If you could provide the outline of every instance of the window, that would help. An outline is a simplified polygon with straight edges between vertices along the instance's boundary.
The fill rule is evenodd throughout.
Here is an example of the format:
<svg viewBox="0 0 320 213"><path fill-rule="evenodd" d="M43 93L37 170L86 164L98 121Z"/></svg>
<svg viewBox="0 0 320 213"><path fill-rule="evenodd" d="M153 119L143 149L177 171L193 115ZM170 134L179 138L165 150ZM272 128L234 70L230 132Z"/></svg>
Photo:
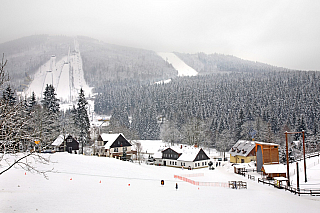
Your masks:
<svg viewBox="0 0 320 213"><path fill-rule="evenodd" d="M198 163L198 166L200 166L200 163Z"/></svg>
<svg viewBox="0 0 320 213"><path fill-rule="evenodd" d="M118 152L118 148L114 148L114 152Z"/></svg>
<svg viewBox="0 0 320 213"><path fill-rule="evenodd" d="M67 142L70 143L72 142L72 139L67 139Z"/></svg>
<svg viewBox="0 0 320 213"><path fill-rule="evenodd" d="M202 166L204 166L204 162L202 162Z"/></svg>
<svg viewBox="0 0 320 213"><path fill-rule="evenodd" d="M244 159L241 159L241 163L244 163Z"/></svg>
<svg viewBox="0 0 320 213"><path fill-rule="evenodd" d="M123 147L123 151L127 151L127 147Z"/></svg>
<svg viewBox="0 0 320 213"><path fill-rule="evenodd" d="M184 165L185 167L185 163L183 163Z"/></svg>
<svg viewBox="0 0 320 213"><path fill-rule="evenodd" d="M197 167L197 163L195 163L195 167Z"/></svg>
<svg viewBox="0 0 320 213"><path fill-rule="evenodd" d="M177 162L175 162L175 165L177 165Z"/></svg>
<svg viewBox="0 0 320 213"><path fill-rule="evenodd" d="M205 165L207 165L207 162L205 162Z"/></svg>

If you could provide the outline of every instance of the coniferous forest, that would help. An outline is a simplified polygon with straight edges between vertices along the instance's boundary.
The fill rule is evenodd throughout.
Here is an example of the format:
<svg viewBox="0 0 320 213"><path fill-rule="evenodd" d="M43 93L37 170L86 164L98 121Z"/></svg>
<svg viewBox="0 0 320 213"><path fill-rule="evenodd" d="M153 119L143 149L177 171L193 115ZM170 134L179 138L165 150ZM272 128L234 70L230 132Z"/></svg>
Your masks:
<svg viewBox="0 0 320 213"><path fill-rule="evenodd" d="M231 72L227 74L217 74L178 78L166 84L138 85L131 82L107 82L103 87L97 88L98 95L95 104L95 112L103 114L111 114L111 112L120 110L125 111L124 116L132 116L131 128L136 131L141 139L162 139L174 143L183 142L191 144L207 145L214 146L223 150L228 150L238 139L243 139L278 143L282 145L285 141L284 131L297 131L306 130L307 139L315 142L319 135L320 104L319 88L320 72L289 71L275 72L269 71L267 72ZM293 140L298 140L300 136L295 134ZM122 89L114 85L122 85Z"/></svg>

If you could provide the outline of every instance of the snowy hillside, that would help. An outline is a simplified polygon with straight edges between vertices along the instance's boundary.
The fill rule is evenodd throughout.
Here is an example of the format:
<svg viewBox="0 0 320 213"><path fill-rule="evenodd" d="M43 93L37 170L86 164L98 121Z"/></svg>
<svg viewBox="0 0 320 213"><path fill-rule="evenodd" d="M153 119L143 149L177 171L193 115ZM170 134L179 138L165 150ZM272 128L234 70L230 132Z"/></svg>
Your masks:
<svg viewBox="0 0 320 213"><path fill-rule="evenodd" d="M173 53L165 53L161 52L163 53L158 53L159 57L160 56L166 61L174 67L178 72L178 76L195 76L199 73L198 72L186 64L178 57Z"/></svg>
<svg viewBox="0 0 320 213"><path fill-rule="evenodd" d="M191 171L168 167L164 167L126 162L110 158L78 155L63 153L56 153L50 156L56 173L49 173L49 180L44 179L41 175L37 175L15 168L1 175L0 188L0 212L124 212L150 212L154 213L173 212L293 212L305 212L312 213L319 212L320 198L305 195L300 197L289 192L253 181L233 173L233 168L229 166L219 167L215 170L199 169ZM248 182L248 189L237 190L223 187L203 186L196 186L174 178L174 175L187 176L191 179L202 182L218 182L225 183L231 180L244 181ZM42 165L36 165L43 168L52 168ZM314 171L319 170L320 166L318 164ZM178 191L174 188L178 182ZM159 184L164 179L164 185Z"/></svg>
<svg viewBox="0 0 320 213"><path fill-rule="evenodd" d="M87 97L89 97L91 93L91 89L86 83L84 79L84 75L82 67L82 61L78 44L75 40L75 49L68 53L66 51L66 56L60 60L56 62L56 58L53 54L52 56L49 61L48 61L40 67L34 76L33 80L28 89L24 91L24 95L29 96L34 92L36 96L41 99L45 88L47 84L53 84L56 91L57 97L63 102L71 103L77 99L80 88L83 88Z"/></svg>

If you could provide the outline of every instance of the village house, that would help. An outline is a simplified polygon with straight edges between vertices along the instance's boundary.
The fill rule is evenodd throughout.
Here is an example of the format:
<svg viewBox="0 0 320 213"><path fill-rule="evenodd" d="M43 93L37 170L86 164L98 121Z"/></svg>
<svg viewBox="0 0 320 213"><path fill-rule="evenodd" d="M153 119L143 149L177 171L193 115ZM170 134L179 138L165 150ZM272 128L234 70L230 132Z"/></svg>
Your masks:
<svg viewBox="0 0 320 213"><path fill-rule="evenodd" d="M229 150L230 156L230 163L249 163L256 160L256 157L255 142L253 141L240 140Z"/></svg>
<svg viewBox="0 0 320 213"><path fill-rule="evenodd" d="M100 154L98 155L103 155L103 156L116 158L120 159L125 160L131 159L133 154L137 153L136 152L132 150L132 145L121 133L119 134L110 134L102 133L98 138L97 142L98 142L97 152L95 152Z"/></svg>
<svg viewBox="0 0 320 213"><path fill-rule="evenodd" d="M173 148L171 147L164 150L160 153L155 153L154 157L155 161L155 165L166 166L167 166L190 169L208 167L208 162L210 159L203 149L196 148L190 147L187 148L180 145L180 148Z"/></svg>
<svg viewBox="0 0 320 213"><path fill-rule="evenodd" d="M172 148L168 148L162 151L160 155L159 154L154 156L155 160L155 164L157 165L168 166L173 166L178 165L177 160L181 154L182 153L180 153L176 151Z"/></svg>
<svg viewBox="0 0 320 213"><path fill-rule="evenodd" d="M202 148L199 149L189 150L189 152L187 151L184 153L177 159L179 166L184 168L191 169L201 168L208 167L208 162L210 159L207 154L206 154Z"/></svg>
<svg viewBox="0 0 320 213"><path fill-rule="evenodd" d="M55 151L57 151L61 152L66 151L70 153L72 153L74 150L75 154L79 148L79 142L74 138L71 135L67 135L67 137L62 136L64 135L59 135L56 140L52 143L52 147L53 146Z"/></svg>

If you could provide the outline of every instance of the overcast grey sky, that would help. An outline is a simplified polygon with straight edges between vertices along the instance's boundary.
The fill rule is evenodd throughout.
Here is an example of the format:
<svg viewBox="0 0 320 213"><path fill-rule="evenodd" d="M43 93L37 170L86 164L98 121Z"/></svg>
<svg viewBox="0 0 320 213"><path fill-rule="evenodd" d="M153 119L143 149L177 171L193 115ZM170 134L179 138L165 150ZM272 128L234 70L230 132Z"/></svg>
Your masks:
<svg viewBox="0 0 320 213"><path fill-rule="evenodd" d="M1 28L0 43L26 36L37 34L62 35L83 35L102 40L105 42L159 51L194 53L200 52L211 53L219 53L233 55L241 58L294 69L313 70L320 70L320 1L316 0L184 0L49 0L2 0L0 8L0 24Z"/></svg>

